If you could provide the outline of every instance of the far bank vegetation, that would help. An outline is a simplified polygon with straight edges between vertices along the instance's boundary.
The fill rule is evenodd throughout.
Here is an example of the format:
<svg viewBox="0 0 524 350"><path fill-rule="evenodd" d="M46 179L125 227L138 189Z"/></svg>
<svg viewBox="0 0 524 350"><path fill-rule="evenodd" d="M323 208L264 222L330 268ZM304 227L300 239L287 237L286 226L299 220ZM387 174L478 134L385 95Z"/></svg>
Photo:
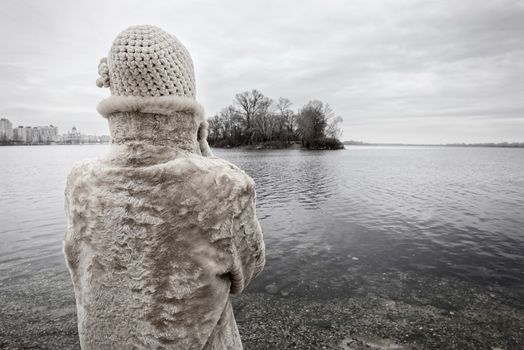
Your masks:
<svg viewBox="0 0 524 350"><path fill-rule="evenodd" d="M296 111L291 108L292 104L289 99L280 97L277 101L265 96L257 90L253 89L235 95L234 99L232 104L224 108L217 114L209 119L209 128L208 143L215 147L233 147L246 146L254 148L285 148L293 146L299 146L309 149L339 149L344 147L340 140L341 134L340 123L343 119L336 115L329 105L318 100L312 100Z"/></svg>

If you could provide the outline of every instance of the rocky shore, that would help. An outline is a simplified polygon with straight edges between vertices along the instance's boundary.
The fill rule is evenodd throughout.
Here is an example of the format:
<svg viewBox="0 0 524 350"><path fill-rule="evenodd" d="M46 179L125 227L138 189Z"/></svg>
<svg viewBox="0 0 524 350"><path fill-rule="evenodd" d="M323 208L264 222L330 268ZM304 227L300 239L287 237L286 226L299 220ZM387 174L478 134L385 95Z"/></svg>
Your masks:
<svg viewBox="0 0 524 350"><path fill-rule="evenodd" d="M337 290L335 278L333 286L297 283L283 288L280 282L266 283L272 276L263 276L242 295L233 299L237 320L245 348L250 350L269 349L473 349L501 350L520 349L524 346L524 309L518 300L519 294L512 295L505 289L493 288L489 290L473 287L465 283L434 278L382 275L377 274L362 281L360 287L344 293ZM77 337L75 307L72 287L65 267L52 265L43 269L37 274L30 273L34 267L19 270L16 274L3 274L0 284L0 349L80 349ZM319 291L325 290L325 296L307 289L306 285Z"/></svg>

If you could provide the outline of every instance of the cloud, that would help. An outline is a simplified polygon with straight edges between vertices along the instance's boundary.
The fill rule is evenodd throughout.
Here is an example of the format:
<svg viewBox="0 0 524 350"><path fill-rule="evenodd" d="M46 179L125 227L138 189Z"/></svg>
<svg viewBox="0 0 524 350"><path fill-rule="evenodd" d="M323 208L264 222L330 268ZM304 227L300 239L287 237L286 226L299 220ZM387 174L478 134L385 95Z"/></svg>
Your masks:
<svg viewBox="0 0 524 350"><path fill-rule="evenodd" d="M8 34L0 37L3 53L0 59L0 113L11 119L14 124L54 123L64 130L75 124L86 132L107 133L106 121L95 113L96 102L108 95L108 91L95 88L98 59L106 54L113 38L129 25L147 23L157 25L175 34L188 48L194 59L197 78L197 96L210 116L230 103L235 93L255 87L272 98L290 97L296 109L311 99L320 99L329 103L344 120L344 138L380 142L440 142L523 141L524 129L524 90L524 4L519 1L443 1L435 2L407 1L255 1L247 3L239 1L150 1L92 1L88 2L7 0L1 4L0 30Z"/></svg>

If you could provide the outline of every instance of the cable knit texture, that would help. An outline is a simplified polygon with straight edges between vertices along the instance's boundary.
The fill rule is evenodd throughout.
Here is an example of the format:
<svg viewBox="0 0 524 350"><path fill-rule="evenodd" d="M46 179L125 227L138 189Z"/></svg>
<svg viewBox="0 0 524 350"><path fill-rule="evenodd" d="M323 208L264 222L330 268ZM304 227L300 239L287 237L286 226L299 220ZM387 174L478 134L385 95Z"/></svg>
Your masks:
<svg viewBox="0 0 524 350"><path fill-rule="evenodd" d="M118 35L114 41L108 56L100 61L99 70L100 77L97 81L98 87L110 87L112 95L131 96L163 96L174 95L190 97L195 97L195 83L193 63L188 52L178 39L159 28L152 26L143 25L130 27Z"/></svg>
<svg viewBox="0 0 524 350"><path fill-rule="evenodd" d="M226 161L212 156L206 141L207 124L203 119L203 112L192 96L113 96L100 103L98 110L108 119L112 140L109 152L98 158L81 161L75 164L67 179L65 204L68 226L64 241L64 252L75 290L81 349L204 349L208 350L243 349L233 313L230 296L241 292L265 265L264 244L255 208L255 186L253 180L240 169ZM112 65L108 64L109 83L112 87Z"/></svg>

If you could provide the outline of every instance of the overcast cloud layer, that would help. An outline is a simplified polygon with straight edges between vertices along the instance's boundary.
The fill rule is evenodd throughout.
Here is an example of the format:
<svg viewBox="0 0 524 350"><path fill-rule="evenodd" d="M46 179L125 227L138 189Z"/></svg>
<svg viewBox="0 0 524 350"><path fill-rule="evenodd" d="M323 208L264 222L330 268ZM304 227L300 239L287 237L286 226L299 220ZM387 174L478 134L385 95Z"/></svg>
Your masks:
<svg viewBox="0 0 524 350"><path fill-rule="evenodd" d="M153 24L175 34L189 50L194 60L197 80L197 97L210 117L230 103L235 93L254 88L273 98L289 97L295 109L312 99L319 99L329 103L343 119L344 140L423 143L524 141L524 1L314 1L84 1L40 1L2 0L0 7L0 116L9 118L15 125L58 125L61 133L75 125L85 133L108 133L106 121L96 113L96 103L109 95L109 90L95 87L99 59L107 54L113 38L126 27L136 24Z"/></svg>

